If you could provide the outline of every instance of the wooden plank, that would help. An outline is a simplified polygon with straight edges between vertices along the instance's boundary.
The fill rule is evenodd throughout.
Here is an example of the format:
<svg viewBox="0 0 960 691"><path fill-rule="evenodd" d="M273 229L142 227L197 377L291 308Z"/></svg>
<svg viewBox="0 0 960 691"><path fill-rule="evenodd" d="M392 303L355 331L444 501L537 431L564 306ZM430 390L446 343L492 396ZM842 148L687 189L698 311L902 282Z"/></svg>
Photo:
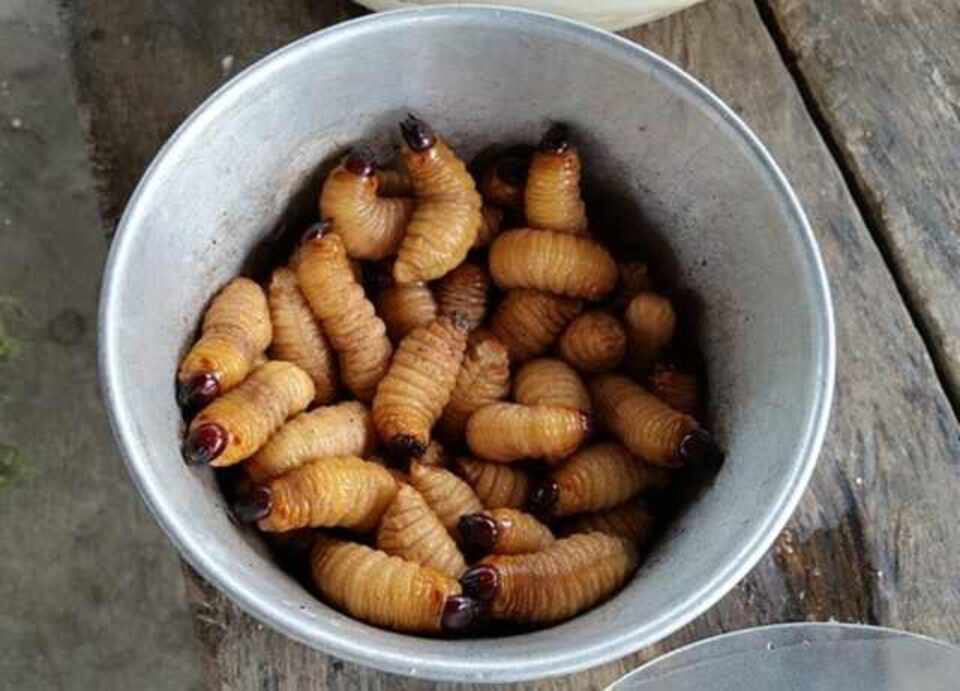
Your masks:
<svg viewBox="0 0 960 691"><path fill-rule="evenodd" d="M632 37L692 72L739 112L770 149L802 201L818 239L832 285L838 333L838 379L832 422L816 473L798 511L772 551L742 584L740 597L727 597L709 616L726 629L757 623L832 618L898 627L956 641L960 639L959 556L950 548L959 534L951 513L960 495L956 477L960 446L959 426L921 340L843 180L769 36L763 30L753 2L736 0L729 2L709 2L678 17L632 33Z"/></svg>
<svg viewBox="0 0 960 691"><path fill-rule="evenodd" d="M868 224L887 255L914 316L923 331L956 409L960 410L960 275L960 189L955 182L960 152L960 4L952 0L854 0L826 3L815 0L763 0L764 8L830 137L866 212Z"/></svg>
<svg viewBox="0 0 960 691"><path fill-rule="evenodd" d="M753 3L748 0L709 3L627 35L687 68L730 102L767 143L791 179L814 223L833 283L841 358L834 419L818 471L796 516L771 553L716 608L660 645L590 672L540 683L503 688L570 689L600 688L641 661L695 639L736 628L773 622L831 618L898 626L960 641L960 599L955 597L960 554L948 548L958 537L951 516L957 497L954 460L960 456L960 432L920 339L874 244ZM419 689L450 687L383 675L335 660L288 640L251 620L211 587L192 575L188 580L209 687L228 689L384 688ZM146 158L160 143L165 126L154 123L130 133L128 109L175 121L157 101L174 98L181 104L198 99L205 75L187 66L180 84L143 84L142 51L131 57L118 46L98 52L99 66L91 70L89 56L78 61L80 87L88 96L100 160L107 178L108 210L122 199ZM231 21L208 24L201 40L185 28L187 0L168 1L137 0L121 11L107 0L86 0L81 26L148 26L147 16L182 23L164 31L181 41L171 51L200 51L206 61L219 59L203 45L236 45L240 36L251 57L277 46L269 40L314 29L318 18L296 3L276 2L270 10L255 0L231 2ZM137 50L168 51L161 40ZM261 26L282 19L283 30ZM80 42L78 54L98 49ZM869 317L879 305L884 319Z"/></svg>
<svg viewBox="0 0 960 691"><path fill-rule="evenodd" d="M128 477L108 425L97 382L97 294L108 248L98 214L96 189L78 109L58 0L3 0L0 4L0 555L0 688L26 691L70 689L180 691L197 688L200 667L190 640L192 627L179 576L179 561ZM143 679L160 668L165 672L145 684Z"/></svg>
<svg viewBox="0 0 960 691"><path fill-rule="evenodd" d="M343 0L260 2L199 2L156 0L113 2L109 0L77 0L67 6L73 44L72 55L81 94L81 105L86 108L93 160L100 171L102 216L110 223L117 221L133 188L158 149L184 119L225 80L264 55L304 35L344 19L364 13L359 7Z"/></svg>

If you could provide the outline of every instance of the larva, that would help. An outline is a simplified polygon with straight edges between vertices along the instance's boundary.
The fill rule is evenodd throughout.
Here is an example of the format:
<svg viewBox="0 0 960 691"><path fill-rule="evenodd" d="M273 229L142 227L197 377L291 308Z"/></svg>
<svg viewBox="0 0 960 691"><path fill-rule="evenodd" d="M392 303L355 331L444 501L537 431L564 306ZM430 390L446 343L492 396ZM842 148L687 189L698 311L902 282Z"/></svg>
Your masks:
<svg viewBox="0 0 960 691"><path fill-rule="evenodd" d="M501 508L463 516L458 525L465 551L474 556L481 556L492 553L497 554L521 554L545 550L555 539L549 528L531 515L515 509Z"/></svg>
<svg viewBox="0 0 960 691"><path fill-rule="evenodd" d="M522 228L503 232L492 243L489 256L489 270L496 284L502 288L532 288L570 297L600 300L614 289L618 276L617 266L607 249L590 239L559 232Z"/></svg>
<svg viewBox="0 0 960 691"><path fill-rule="evenodd" d="M474 242L473 247L476 248L486 247L491 243L493 239L501 230L504 218L504 211L498 207L488 204L484 204L481 209L481 224Z"/></svg>
<svg viewBox="0 0 960 691"><path fill-rule="evenodd" d="M177 378L177 396L179 404L189 411L198 410L220 395L232 389L242 382L253 368L253 360L270 345L273 334L268 304L263 291L254 281L242 277L231 280L214 298L204 316L200 336L181 363Z"/></svg>
<svg viewBox="0 0 960 691"><path fill-rule="evenodd" d="M527 176L524 199L527 221L532 227L574 234L586 234L588 225L586 211L580 190L581 164L577 149L571 144L568 129L562 125L553 125L543 137L537 150L533 155Z"/></svg>
<svg viewBox="0 0 960 691"><path fill-rule="evenodd" d="M636 500L617 507L600 512L571 517L562 522L559 529L559 534L566 536L578 533L600 532L610 535L620 537L639 547L646 543L652 535L656 523L655 516L644 501Z"/></svg>
<svg viewBox="0 0 960 691"><path fill-rule="evenodd" d="M424 283L411 283L407 284L394 284L382 289L376 301L377 313L386 325L389 337L393 342L398 342L415 328L425 326L434 320L438 314L437 304L431 291Z"/></svg>
<svg viewBox="0 0 960 691"><path fill-rule="evenodd" d="M458 578L466 568L466 561L451 536L420 494L408 485L401 485L393 501L384 514L377 532L376 547L384 552L432 568L453 578Z"/></svg>
<svg viewBox="0 0 960 691"><path fill-rule="evenodd" d="M444 447L440 443L435 440L431 440L424 453L417 461L424 465L438 467L446 467L449 463L449 458Z"/></svg>
<svg viewBox="0 0 960 691"><path fill-rule="evenodd" d="M558 342L558 354L568 363L579 371L590 373L598 373L613 370L621 363L626 353L627 339L624 327L618 319L609 313L598 311L589 311L580 315L572 321L561 335Z"/></svg>
<svg viewBox="0 0 960 691"><path fill-rule="evenodd" d="M623 442L630 452L651 463L666 466L680 466L686 463L698 463L716 467L722 462L723 453L707 431L703 430L694 418L671 408L645 389L624 376L607 374L598 376L589 383L596 412L601 423Z"/></svg>
<svg viewBox="0 0 960 691"><path fill-rule="evenodd" d="M386 327L376 314L362 287L353 276L341 237L335 234L318 234L313 237L307 237L301 249L302 256L297 268L298 280L311 308L338 354L341 379L346 386L360 401L370 401L389 366L393 348L386 334Z"/></svg>
<svg viewBox="0 0 960 691"><path fill-rule="evenodd" d="M317 537L310 558L312 579L320 594L334 605L360 620L389 629L413 633L459 632L469 628L481 613L477 602L461 595L461 588L456 580L434 570L362 545L326 537Z"/></svg>
<svg viewBox="0 0 960 691"><path fill-rule="evenodd" d="M349 256L359 259L378 260L396 254L415 208L415 200L409 197L387 197L378 195L381 176L377 174L375 160L371 151L363 146L352 150L344 159L325 179L319 201L320 217L332 221L332 231L339 235Z"/></svg>
<svg viewBox="0 0 960 691"><path fill-rule="evenodd" d="M448 402L443 411L438 430L444 439L453 441L462 439L469 416L482 407L506 397L510 388L510 364L506 349L492 334L475 341L468 347Z"/></svg>
<svg viewBox="0 0 960 691"><path fill-rule="evenodd" d="M244 464L252 481L259 482L279 476L313 459L340 456L356 456L365 457L375 449L377 440L370 413L364 404L356 401L351 401L318 408L298 415L281 427L258 452Z"/></svg>
<svg viewBox="0 0 960 691"><path fill-rule="evenodd" d="M183 457L189 464L208 464L218 467L233 465L253 455L288 418L304 410L314 397L315 393L313 381L306 372L290 363L271 361L258 368L241 384L209 404L191 422L182 446Z"/></svg>
<svg viewBox="0 0 960 691"><path fill-rule="evenodd" d="M481 175L479 187L484 200L488 203L500 207L512 209L520 209L524 206L525 186L525 180L527 175L528 161L518 156L504 156L485 168Z"/></svg>
<svg viewBox="0 0 960 691"><path fill-rule="evenodd" d="M550 463L554 463L572 454L586 438L591 430L590 416L582 411L554 406L528 406L512 403L494 403L479 410L470 417L466 430L466 439L472 453L484 459L499 462L509 462L522 459L542 459Z"/></svg>
<svg viewBox="0 0 960 691"><path fill-rule="evenodd" d="M530 478L526 471L511 465L492 463L468 457L457 458L456 464L458 471L471 486L482 503L487 509L508 508L521 508L527 505L531 482Z"/></svg>
<svg viewBox="0 0 960 691"><path fill-rule="evenodd" d="M441 317L425 327L414 329L401 342L387 374L379 385L372 407L374 425L388 449L395 455L403 458L418 457L424 453L430 440L431 429L448 402L462 361L466 343L466 333L461 324Z"/></svg>
<svg viewBox="0 0 960 691"><path fill-rule="evenodd" d="M627 306L624 316L628 341L629 364L637 374L646 371L662 351L673 339L677 321L676 313L671 303L667 298L651 292L642 292L635 296Z"/></svg>
<svg viewBox="0 0 960 691"><path fill-rule="evenodd" d="M296 273L282 266L273 272L268 290L268 300L274 335L270 350L273 359L291 362L305 371L313 379L316 391L315 403L325 404L334 400L338 387L338 377L336 369L336 356L314 316L297 283Z"/></svg>
<svg viewBox="0 0 960 691"><path fill-rule="evenodd" d="M591 399L585 384L575 370L561 360L546 358L539 358L528 362L518 369L514 381L514 401L527 406L555 406L569 408L589 413L592 409Z"/></svg>
<svg viewBox="0 0 960 691"><path fill-rule="evenodd" d="M559 517L573 514L600 511L619 505L639 494L654 489L662 489L669 481L669 474L663 469L643 462L635 458L620 444L612 442L596 444L581 450L555 470L531 491L530 506L537 515Z"/></svg>
<svg viewBox="0 0 960 691"><path fill-rule="evenodd" d="M622 263L618 266L620 279L621 297L627 301L631 300L637 295L643 292L649 292L652 288L652 282L649 272L649 268L646 262L633 261Z"/></svg>
<svg viewBox="0 0 960 691"><path fill-rule="evenodd" d="M580 301L530 289L516 289L509 291L492 316L490 324L491 331L507 349L512 363L520 363L544 353L581 309Z"/></svg>
<svg viewBox="0 0 960 691"><path fill-rule="evenodd" d="M411 197L413 194L413 187L409 175L404 171L388 169L378 169L376 175L378 182L378 186L377 193L384 197Z"/></svg>
<svg viewBox="0 0 960 691"><path fill-rule="evenodd" d="M281 532L308 527L343 527L365 532L375 528L397 492L397 482L386 468L353 456L343 456L317 459L255 487L248 496L242 497L236 503L237 513L248 519L255 519L260 530L267 532Z"/></svg>
<svg viewBox="0 0 960 691"><path fill-rule="evenodd" d="M527 624L550 624L565 620L597 604L617 591L639 565L636 549L625 540L598 532L576 535L555 541L542 551L523 555L494 555L486 557L478 564L468 569L461 578L464 594L488 603L490 615L495 619Z"/></svg>
<svg viewBox="0 0 960 691"><path fill-rule="evenodd" d="M469 485L448 470L437 467L426 466L417 462L412 462L410 468L411 485L419 492L447 530L455 536L458 522L461 516L483 510L481 503Z"/></svg>
<svg viewBox="0 0 960 691"><path fill-rule="evenodd" d="M680 367L670 362L661 361L654 365L648 377L648 385L651 392L668 405L678 411L694 416L698 414L700 407L699 383L696 374Z"/></svg>
<svg viewBox="0 0 960 691"><path fill-rule="evenodd" d="M395 279L400 283L432 280L443 276L462 262L475 240L481 224L481 198L470 175L463 163L427 124L410 115L401 125L404 142L402 156L411 178L417 203L400 245L393 271Z"/></svg>
<svg viewBox="0 0 960 691"><path fill-rule="evenodd" d="M468 262L462 264L442 278L435 286L436 297L439 315L462 319L468 331L472 331L482 323L486 315L487 301L490 285L489 277L484 269L474 264Z"/></svg>

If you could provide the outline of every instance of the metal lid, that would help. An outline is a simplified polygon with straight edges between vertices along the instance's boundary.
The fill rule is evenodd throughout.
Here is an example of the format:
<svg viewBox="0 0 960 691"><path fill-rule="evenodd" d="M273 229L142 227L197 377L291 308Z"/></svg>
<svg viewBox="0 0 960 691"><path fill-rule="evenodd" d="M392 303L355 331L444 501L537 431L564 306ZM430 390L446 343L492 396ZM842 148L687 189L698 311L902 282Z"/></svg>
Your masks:
<svg viewBox="0 0 960 691"><path fill-rule="evenodd" d="M776 625L734 632L692 644L653 661L632 672L610 686L608 691L768 691L940 691L960 688L960 648L932 639L896 630L857 625L813 623Z"/></svg>

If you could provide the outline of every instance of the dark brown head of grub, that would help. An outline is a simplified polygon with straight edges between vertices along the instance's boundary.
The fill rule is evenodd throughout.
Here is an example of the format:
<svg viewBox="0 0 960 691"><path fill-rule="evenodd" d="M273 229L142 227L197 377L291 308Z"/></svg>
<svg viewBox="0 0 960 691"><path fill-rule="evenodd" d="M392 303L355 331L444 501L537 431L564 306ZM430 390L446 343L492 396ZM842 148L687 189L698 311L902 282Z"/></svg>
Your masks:
<svg viewBox="0 0 960 691"><path fill-rule="evenodd" d="M558 123L552 126L543 136L539 144L539 150L546 153L562 154L570 148L570 132L568 126Z"/></svg>
<svg viewBox="0 0 960 691"><path fill-rule="evenodd" d="M721 468L725 459L725 454L710 434L705 429L697 429L685 436L681 442L677 454L677 464L695 466L715 472Z"/></svg>
<svg viewBox="0 0 960 691"><path fill-rule="evenodd" d="M482 602L488 602L494 599L499 588L500 577L497 570L492 564L478 564L471 567L461 576L460 581L464 594Z"/></svg>
<svg viewBox="0 0 960 691"><path fill-rule="evenodd" d="M436 142L436 136L433 130L429 125L412 114L408 114L407 118L400 123L401 133L408 147L415 152L423 152L433 147Z"/></svg>
<svg viewBox="0 0 960 691"><path fill-rule="evenodd" d="M220 394L220 380L213 372L203 372L195 375L186 381L177 383L177 402L188 416L198 412Z"/></svg>
<svg viewBox="0 0 960 691"><path fill-rule="evenodd" d="M369 147L361 145L354 148L349 152L345 160L344 165L346 170L355 175L363 177L371 177L375 174L377 165L376 159L373 152Z"/></svg>
<svg viewBox="0 0 960 691"><path fill-rule="evenodd" d="M478 558L489 554L495 547L499 533L499 526L493 518L482 513L463 515L458 522L458 530L464 551L474 558Z"/></svg>
<svg viewBox="0 0 960 691"><path fill-rule="evenodd" d="M388 441L386 445L387 451L394 461L403 462L420 458L426 451L426 445L420 440L411 435L403 434L395 436Z"/></svg>
<svg viewBox="0 0 960 691"><path fill-rule="evenodd" d="M234 503L232 508L234 516L242 523L252 523L260 520L268 516L272 509L272 493L269 487L264 485L253 486L247 493L240 496Z"/></svg>
<svg viewBox="0 0 960 691"><path fill-rule="evenodd" d="M222 426L216 423L206 422L188 431L181 448L182 455L186 463L190 465L207 465L223 453L227 445L228 435Z"/></svg>
<svg viewBox="0 0 960 691"><path fill-rule="evenodd" d="M529 496L528 501L528 508L531 513L540 517L549 517L559 498L559 485L553 478L545 478L534 487Z"/></svg>
<svg viewBox="0 0 960 691"><path fill-rule="evenodd" d="M333 224L332 219L323 219L309 225L301 237L300 244L306 244L320 239L332 228Z"/></svg>
<svg viewBox="0 0 960 691"><path fill-rule="evenodd" d="M448 597L441 616L441 624L444 631L450 633L465 633L469 631L482 619L485 612L485 606L473 598L461 595Z"/></svg>

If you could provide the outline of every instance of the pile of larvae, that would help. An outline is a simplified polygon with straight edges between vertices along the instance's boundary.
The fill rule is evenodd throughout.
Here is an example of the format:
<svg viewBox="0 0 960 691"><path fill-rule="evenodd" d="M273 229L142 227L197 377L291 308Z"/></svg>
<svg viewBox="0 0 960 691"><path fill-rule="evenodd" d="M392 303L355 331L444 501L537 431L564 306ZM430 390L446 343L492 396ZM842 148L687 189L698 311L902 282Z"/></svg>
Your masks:
<svg viewBox="0 0 960 691"><path fill-rule="evenodd" d="M719 465L723 453L698 421L702 386L695 371L669 356L678 318L671 300L652 289L646 264L617 261L591 231L580 189L581 162L568 128L554 124L535 147L494 160L474 177L452 149L428 124L410 115L402 124L398 169L380 169L369 147L354 147L325 178L319 198L320 221L309 226L286 264L274 270L265 289L249 278L237 277L216 294L203 318L201 334L178 369L178 400L189 422L182 448L186 462L221 468L241 464L243 480L232 502L233 513L277 541L309 545L300 556L319 597L359 620L388 629L419 634L470 634L499 621L526 628L549 625L575 616L618 592L638 567L638 554L656 524L647 495L662 491L685 464Z"/></svg>

